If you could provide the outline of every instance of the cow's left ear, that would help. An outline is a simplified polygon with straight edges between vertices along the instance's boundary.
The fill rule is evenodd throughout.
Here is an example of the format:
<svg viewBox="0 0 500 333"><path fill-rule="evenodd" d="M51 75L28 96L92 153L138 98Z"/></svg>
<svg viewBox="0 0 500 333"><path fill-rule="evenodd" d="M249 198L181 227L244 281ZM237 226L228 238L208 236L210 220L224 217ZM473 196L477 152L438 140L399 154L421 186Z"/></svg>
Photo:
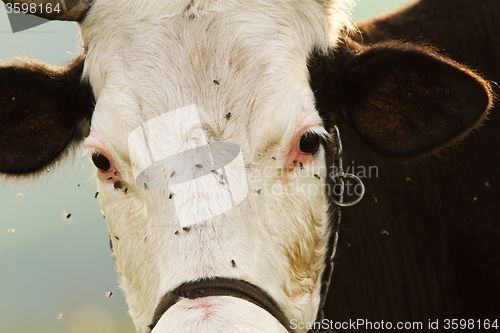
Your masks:
<svg viewBox="0 0 500 333"><path fill-rule="evenodd" d="M0 66L0 173L18 175L35 173L50 165L66 152L71 145L80 141L88 134L93 107L91 88L81 82L81 75L83 70L84 56L78 56L66 67L49 66L33 60L18 60Z"/></svg>
<svg viewBox="0 0 500 333"><path fill-rule="evenodd" d="M387 156L398 157L409 157L433 151L461 139L484 119L493 102L493 94L489 83L467 68L437 53L430 48L395 42L377 44L351 52L343 66L341 78L335 80L337 86L341 84L342 94L336 96L342 100L346 121L352 124L369 145L377 151Z"/></svg>

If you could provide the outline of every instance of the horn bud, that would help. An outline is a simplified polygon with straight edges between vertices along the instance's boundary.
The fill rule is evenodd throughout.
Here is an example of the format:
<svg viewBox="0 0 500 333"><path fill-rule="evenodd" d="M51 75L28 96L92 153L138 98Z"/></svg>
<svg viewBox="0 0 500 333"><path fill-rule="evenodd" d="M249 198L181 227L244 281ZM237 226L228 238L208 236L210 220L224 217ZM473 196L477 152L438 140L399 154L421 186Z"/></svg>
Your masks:
<svg viewBox="0 0 500 333"><path fill-rule="evenodd" d="M30 14L50 20L80 21L91 6L93 0L1 0L6 4L10 4L13 6L18 3L20 11L22 4L28 4L28 10L25 14ZM35 7L31 4L37 5ZM58 11L54 10L58 8Z"/></svg>

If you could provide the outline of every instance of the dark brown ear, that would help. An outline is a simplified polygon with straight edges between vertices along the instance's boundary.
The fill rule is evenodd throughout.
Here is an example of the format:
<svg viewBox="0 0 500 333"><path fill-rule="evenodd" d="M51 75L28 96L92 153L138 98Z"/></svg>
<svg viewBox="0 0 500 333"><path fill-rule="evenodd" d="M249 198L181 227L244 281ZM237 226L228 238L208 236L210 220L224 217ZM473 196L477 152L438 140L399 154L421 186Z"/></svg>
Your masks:
<svg viewBox="0 0 500 333"><path fill-rule="evenodd" d="M352 124L371 147L384 155L395 157L409 157L432 151L462 138L483 120L491 107L493 98L490 85L477 74L447 58L438 54L429 48L395 42L387 42L361 49L356 53L352 53L342 69L342 78L336 82L342 86L342 96L336 95L342 99L346 120Z"/></svg>
<svg viewBox="0 0 500 333"><path fill-rule="evenodd" d="M79 142L88 134L93 108L91 89L80 81L85 57L81 56L72 61L67 67L61 67L49 66L33 60L22 60L0 66L0 173L16 175L34 173L51 164L73 144Z"/></svg>

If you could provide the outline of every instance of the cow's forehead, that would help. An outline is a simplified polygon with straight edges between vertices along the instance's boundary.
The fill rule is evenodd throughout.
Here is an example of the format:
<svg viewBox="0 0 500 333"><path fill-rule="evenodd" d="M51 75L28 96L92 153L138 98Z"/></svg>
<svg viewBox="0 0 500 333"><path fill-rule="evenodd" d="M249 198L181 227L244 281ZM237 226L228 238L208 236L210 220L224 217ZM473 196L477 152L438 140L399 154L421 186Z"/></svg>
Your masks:
<svg viewBox="0 0 500 333"><path fill-rule="evenodd" d="M124 1L117 7L112 7L109 1L97 0L81 28L82 36L88 50L85 71L98 101L92 127L99 132L111 131L117 144L125 142L126 136L142 123L164 113L195 104L208 131L216 140L249 141L264 137L271 141L279 140L287 131L294 130L290 125L300 119L311 119L314 103L308 80L307 59L313 49L323 50L333 45L342 27L347 25L347 17L342 10L347 1L288 0L284 1L148 1L142 0ZM258 135L248 137L240 135L249 129L259 129ZM333 11L337 14L333 20L328 18ZM228 113L232 119L228 122Z"/></svg>

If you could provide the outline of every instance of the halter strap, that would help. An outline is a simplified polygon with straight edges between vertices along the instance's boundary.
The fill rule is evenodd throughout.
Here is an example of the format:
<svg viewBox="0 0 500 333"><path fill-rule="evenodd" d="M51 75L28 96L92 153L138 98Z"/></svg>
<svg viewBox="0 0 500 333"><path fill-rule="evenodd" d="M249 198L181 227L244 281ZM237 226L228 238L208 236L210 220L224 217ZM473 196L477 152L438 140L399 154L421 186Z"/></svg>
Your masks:
<svg viewBox="0 0 500 333"><path fill-rule="evenodd" d="M294 332L290 327L290 322L283 312L279 307L272 297L260 288L243 280L219 277L212 277L184 283L168 293L162 298L157 307L154 314L152 324L148 326L152 330L166 311L175 304L182 298L194 299L212 296L228 296L240 298L250 302L264 309L276 318L290 333Z"/></svg>

